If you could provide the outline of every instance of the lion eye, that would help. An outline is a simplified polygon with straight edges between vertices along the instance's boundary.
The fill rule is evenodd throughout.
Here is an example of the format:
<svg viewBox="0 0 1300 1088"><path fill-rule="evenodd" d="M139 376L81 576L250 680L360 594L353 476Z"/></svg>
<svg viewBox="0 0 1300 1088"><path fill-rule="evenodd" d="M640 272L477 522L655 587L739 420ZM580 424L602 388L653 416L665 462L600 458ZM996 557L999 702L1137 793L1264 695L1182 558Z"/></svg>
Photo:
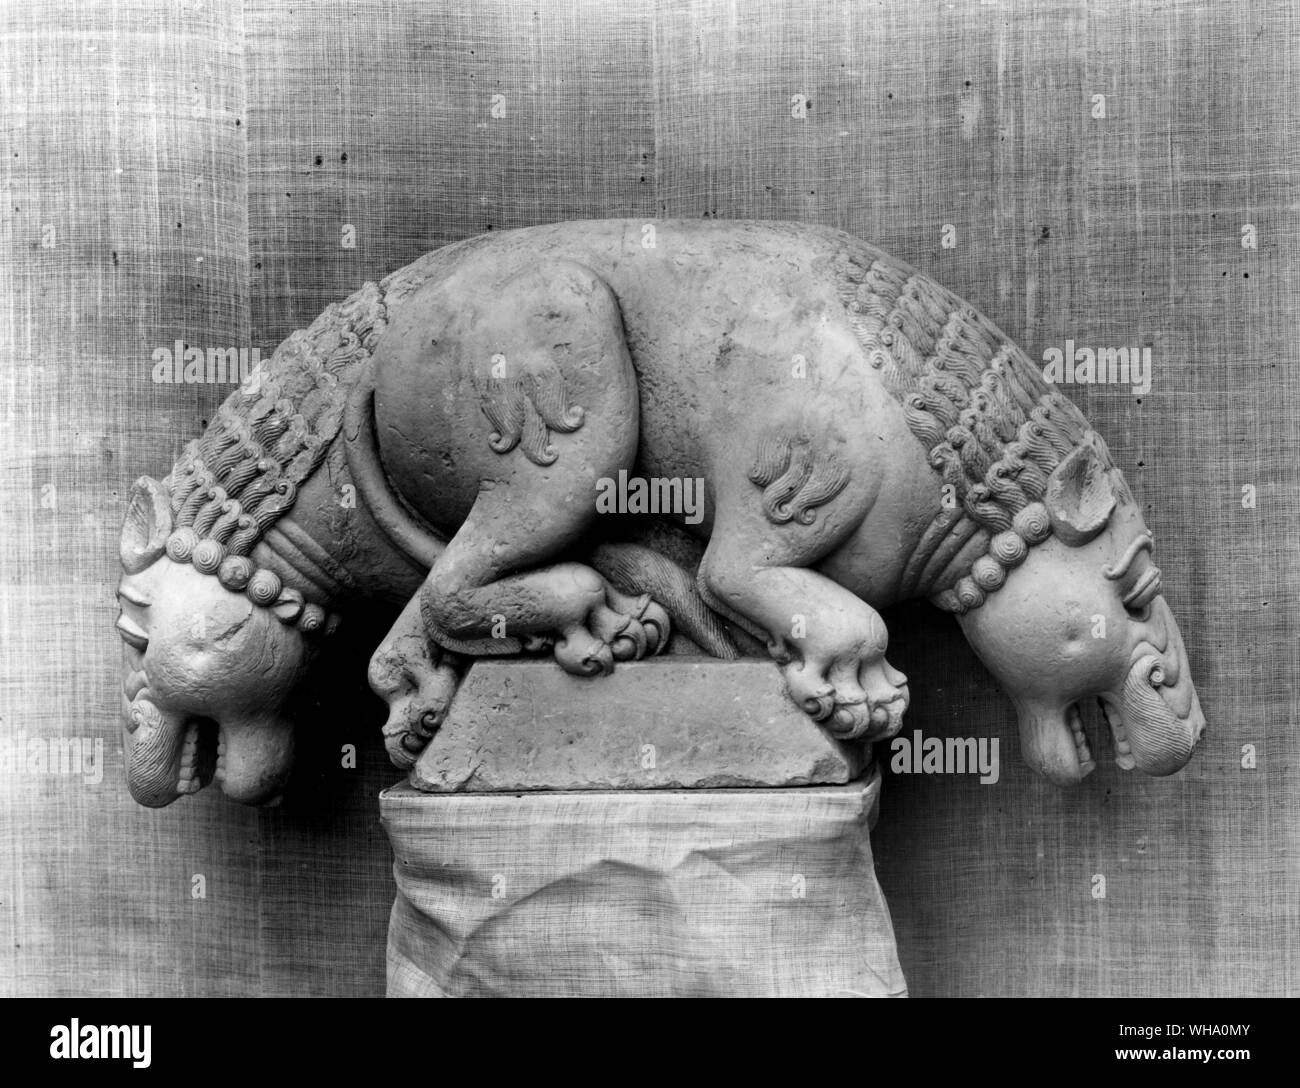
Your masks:
<svg viewBox="0 0 1300 1088"><path fill-rule="evenodd" d="M120 638L128 645L143 653L149 645L147 633L126 614L122 613L117 617L116 626Z"/></svg>
<svg viewBox="0 0 1300 1088"><path fill-rule="evenodd" d="M1147 618L1150 605L1162 591L1161 570L1152 564L1147 566L1141 575L1123 596L1122 602L1126 610L1143 620Z"/></svg>

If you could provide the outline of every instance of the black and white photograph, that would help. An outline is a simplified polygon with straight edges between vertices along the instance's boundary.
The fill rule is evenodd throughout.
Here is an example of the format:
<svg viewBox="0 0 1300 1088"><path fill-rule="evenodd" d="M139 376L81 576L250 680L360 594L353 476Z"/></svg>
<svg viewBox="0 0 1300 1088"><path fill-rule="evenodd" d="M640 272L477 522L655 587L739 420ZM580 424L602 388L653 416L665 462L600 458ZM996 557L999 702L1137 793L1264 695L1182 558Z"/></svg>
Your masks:
<svg viewBox="0 0 1300 1088"><path fill-rule="evenodd" d="M1300 996L1300 190L1300 8L1282 0L78 0L0 0L0 996L57 1000L25 1046L43 1062L145 1068L182 1032L140 1000L219 998L1060 998L1116 1001L1086 1042L1102 1066L1251 1065L1267 1021L1250 999ZM1077 1007L1052 1012L1059 1049Z"/></svg>

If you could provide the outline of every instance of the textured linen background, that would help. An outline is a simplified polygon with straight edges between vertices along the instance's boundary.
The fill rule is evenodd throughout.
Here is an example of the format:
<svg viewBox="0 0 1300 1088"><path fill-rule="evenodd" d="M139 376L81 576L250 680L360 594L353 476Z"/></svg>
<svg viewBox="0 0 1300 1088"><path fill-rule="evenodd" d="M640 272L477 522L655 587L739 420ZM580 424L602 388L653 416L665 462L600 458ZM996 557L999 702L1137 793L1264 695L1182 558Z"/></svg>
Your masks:
<svg viewBox="0 0 1300 1088"><path fill-rule="evenodd" d="M123 495L139 473L162 476L230 388L153 384L151 352L172 344L272 347L329 303L436 246L474 233L566 218L632 216L798 219L844 228L904 258L972 301L1038 359L1046 346L1146 344L1153 348L1153 387L1145 397L1115 386L1072 387L1145 505L1211 728L1193 764L1171 780L1121 774L1101 742L1098 772L1072 792L1035 779L1018 760L1011 709L948 619L921 603L894 610L891 660L913 678L908 730L1002 739L1002 780L889 775L873 843L913 995L1300 994L1300 719L1297 714L1297 287L1295 14L1288 3L694 3L669 0L424 3L0 2L1 281L7 306L0 324L0 730L9 737L104 739L104 780L20 772L0 776L0 992L20 994L381 994L392 879L376 794L396 779L376 740L383 707L364 689L364 647L340 691L320 689L296 785L282 808L257 813L208 792L157 813L134 805L123 786L113 591ZM344 743L358 745L358 769L339 766ZM1244 223L1258 228L1258 250L1240 246ZM941 248L943 225L956 227L957 248ZM1257 767L1242 769L1242 745L1254 745Z"/></svg>

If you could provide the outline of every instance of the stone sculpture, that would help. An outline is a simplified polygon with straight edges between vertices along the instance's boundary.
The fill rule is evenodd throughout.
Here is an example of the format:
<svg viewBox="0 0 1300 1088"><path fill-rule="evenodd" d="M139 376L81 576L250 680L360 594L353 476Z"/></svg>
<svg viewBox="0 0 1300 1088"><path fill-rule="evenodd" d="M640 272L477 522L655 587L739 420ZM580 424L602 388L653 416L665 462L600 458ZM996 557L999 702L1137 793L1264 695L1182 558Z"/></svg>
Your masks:
<svg viewBox="0 0 1300 1088"><path fill-rule="evenodd" d="M878 741L898 732L908 700L907 679L886 661L887 634L878 609L919 596L950 612L1017 708L1025 759L1054 783L1077 783L1094 765L1078 708L1087 697L1101 700L1121 766L1163 776L1189 760L1204 725L1177 625L1165 601L1142 513L1099 436L1014 344L961 299L882 252L834 230L780 223L588 221L484 235L435 251L326 310L307 330L295 333L228 400L163 481L137 481L121 539L121 617L129 785L138 802L159 807L216 779L236 800L264 804L279 795L292 765L294 732L282 709L335 627L352 612L391 606L397 622L370 662L370 684L388 702L387 747L396 765L409 768L441 722L467 661L482 655L548 653L569 673L592 676L675 644L726 659L767 649L793 701L837 739Z"/></svg>

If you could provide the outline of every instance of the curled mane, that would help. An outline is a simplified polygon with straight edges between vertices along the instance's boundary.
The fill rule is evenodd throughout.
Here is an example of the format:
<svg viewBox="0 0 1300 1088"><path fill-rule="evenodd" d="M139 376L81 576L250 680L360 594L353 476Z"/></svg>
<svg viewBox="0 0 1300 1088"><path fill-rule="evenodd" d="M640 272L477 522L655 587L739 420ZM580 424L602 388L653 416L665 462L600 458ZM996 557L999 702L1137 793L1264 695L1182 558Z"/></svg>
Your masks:
<svg viewBox="0 0 1300 1088"><path fill-rule="evenodd" d="M906 592L925 592L944 610L960 613L983 604L986 594L1002 586L1008 570L1023 561L1028 548L1052 533L1043 499L1051 472L1079 445L1093 443L1106 470L1114 467L1104 443L1071 400L1051 388L1023 351L973 308L927 277L910 271L872 249L852 247L838 254L838 287L851 324L869 362L904 410L908 427L923 444L954 502L935 519L912 557L904 577ZM952 570L952 562L976 536L985 546L984 553Z"/></svg>
<svg viewBox="0 0 1300 1088"><path fill-rule="evenodd" d="M369 360L388 320L382 290L370 282L342 303L332 304L308 328L289 335L268 362L255 369L247 381L222 404L205 433L188 445L166 482L177 527L190 527L200 540L214 540L228 556L247 556L263 533L294 504L298 487L316 470L340 429L347 392L357 369Z"/></svg>
<svg viewBox="0 0 1300 1088"><path fill-rule="evenodd" d="M299 486L318 468L341 427L349 392L370 359L388 323L389 309L416 290L448 255L473 247L480 239L469 239L430 253L377 283L369 283L342 302L329 305L307 329L296 331L221 405L205 433L186 447L167 480L176 527L191 527L199 540L216 540L226 555L247 556L265 531L294 504Z"/></svg>

